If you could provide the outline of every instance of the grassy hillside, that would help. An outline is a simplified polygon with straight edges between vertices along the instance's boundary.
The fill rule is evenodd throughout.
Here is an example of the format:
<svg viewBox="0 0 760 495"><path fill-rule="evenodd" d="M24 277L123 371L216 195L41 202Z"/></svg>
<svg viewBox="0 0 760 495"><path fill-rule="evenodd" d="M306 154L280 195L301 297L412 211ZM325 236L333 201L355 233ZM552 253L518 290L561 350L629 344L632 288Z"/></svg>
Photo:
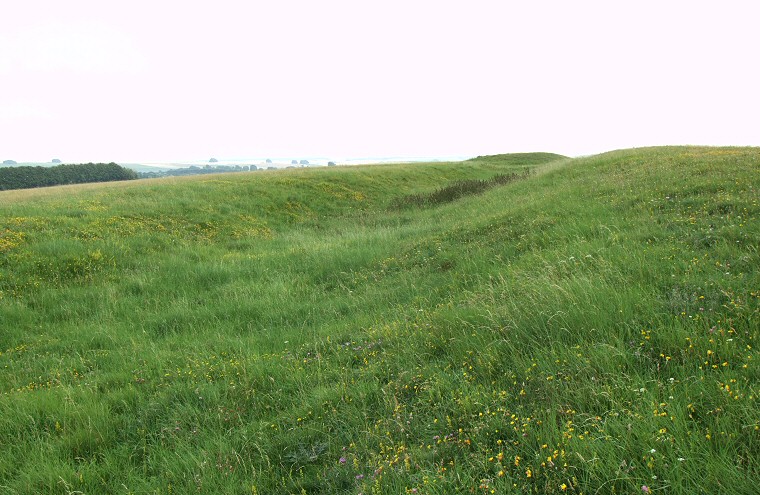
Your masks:
<svg viewBox="0 0 760 495"><path fill-rule="evenodd" d="M269 493L426 494L461 493L755 493L760 480L760 342L760 149L683 147L625 150L572 161L555 155L503 155L456 163L370 166L211 176L0 193L0 492L5 493ZM406 201L473 179L491 184L481 192L437 203ZM516 172L521 178L499 185L489 179ZM536 173L522 178L525 165Z"/></svg>

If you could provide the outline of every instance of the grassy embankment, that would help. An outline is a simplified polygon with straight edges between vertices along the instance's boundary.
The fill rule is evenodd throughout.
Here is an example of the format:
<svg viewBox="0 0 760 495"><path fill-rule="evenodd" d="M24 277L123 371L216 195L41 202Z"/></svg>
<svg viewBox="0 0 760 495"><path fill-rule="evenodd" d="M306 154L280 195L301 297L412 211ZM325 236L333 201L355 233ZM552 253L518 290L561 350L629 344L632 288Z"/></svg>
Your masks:
<svg viewBox="0 0 760 495"><path fill-rule="evenodd" d="M758 353L760 278L760 150L737 148L658 148L615 152L557 164L551 156L504 156L454 164L418 164L258 173L0 193L0 493L386 493L643 493L755 493L760 483L760 357ZM448 202L430 193L457 182L520 172L526 164L539 173Z"/></svg>

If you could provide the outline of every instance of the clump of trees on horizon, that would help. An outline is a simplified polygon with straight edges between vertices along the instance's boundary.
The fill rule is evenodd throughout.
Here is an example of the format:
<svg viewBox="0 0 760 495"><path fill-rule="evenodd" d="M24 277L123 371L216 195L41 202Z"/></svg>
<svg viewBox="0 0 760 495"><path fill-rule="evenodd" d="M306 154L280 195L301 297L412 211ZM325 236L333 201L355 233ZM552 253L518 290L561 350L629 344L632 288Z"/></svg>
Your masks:
<svg viewBox="0 0 760 495"><path fill-rule="evenodd" d="M245 172L258 170L257 165L207 165L200 167L192 165L188 167L157 171L139 172L137 174L140 179L157 178L171 176L180 176L206 174L212 174L230 172Z"/></svg>
<svg viewBox="0 0 760 495"><path fill-rule="evenodd" d="M104 163L67 164L50 167L32 166L5 167L0 169L0 190L23 189L52 186L59 185L117 181L138 179L138 174L134 171L113 163Z"/></svg>

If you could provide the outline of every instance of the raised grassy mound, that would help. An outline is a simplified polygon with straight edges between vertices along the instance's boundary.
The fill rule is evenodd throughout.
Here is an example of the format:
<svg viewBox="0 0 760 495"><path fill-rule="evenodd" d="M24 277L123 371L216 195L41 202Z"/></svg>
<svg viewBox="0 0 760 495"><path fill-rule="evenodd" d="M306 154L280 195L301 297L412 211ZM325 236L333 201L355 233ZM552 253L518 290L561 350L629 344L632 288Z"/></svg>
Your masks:
<svg viewBox="0 0 760 495"><path fill-rule="evenodd" d="M628 150L575 160L540 154L485 156L468 162L309 169L6 192L0 194L0 484L7 493L349 493L353 494L530 493L754 493L760 484L759 315L760 281L760 149L683 147ZM488 182L443 201L404 202L398 198L427 197L463 181ZM497 184L493 177L514 175L518 178Z"/></svg>

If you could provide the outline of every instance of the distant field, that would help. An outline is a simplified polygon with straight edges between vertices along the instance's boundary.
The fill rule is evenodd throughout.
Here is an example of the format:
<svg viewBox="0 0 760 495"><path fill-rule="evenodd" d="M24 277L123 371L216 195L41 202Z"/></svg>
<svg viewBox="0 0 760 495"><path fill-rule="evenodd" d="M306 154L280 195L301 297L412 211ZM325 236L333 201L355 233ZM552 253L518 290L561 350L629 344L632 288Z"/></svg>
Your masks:
<svg viewBox="0 0 760 495"><path fill-rule="evenodd" d="M760 148L673 147L623 150L576 160L550 154L496 155L453 163L394 164L213 175L0 192L0 493L169 494L315 494L582 493L755 494L760 483L760 192Z"/></svg>

